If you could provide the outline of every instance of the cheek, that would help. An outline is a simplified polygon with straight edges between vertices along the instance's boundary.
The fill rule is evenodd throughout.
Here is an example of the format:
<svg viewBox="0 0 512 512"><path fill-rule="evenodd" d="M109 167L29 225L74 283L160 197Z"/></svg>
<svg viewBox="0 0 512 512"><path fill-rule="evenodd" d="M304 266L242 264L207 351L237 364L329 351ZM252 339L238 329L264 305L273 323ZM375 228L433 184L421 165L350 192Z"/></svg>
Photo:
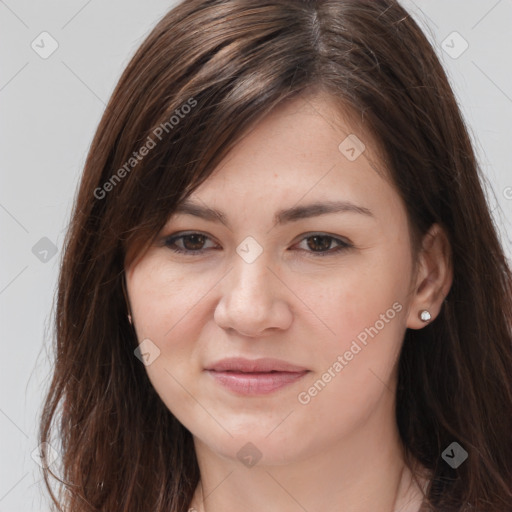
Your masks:
<svg viewBox="0 0 512 512"><path fill-rule="evenodd" d="M184 277L183 272L179 273L169 265L156 259L146 258L131 272L127 272L127 281L130 300L138 340L141 345L149 347L152 355L150 364L144 366L153 387L167 407L181 422L186 423L192 416L206 420L193 397L198 394L190 377L197 375L200 371L199 347L190 341L200 339L201 324L197 315L205 315L202 299L213 284L207 276Z"/></svg>
<svg viewBox="0 0 512 512"><path fill-rule="evenodd" d="M367 328L377 323L379 330L379 337L386 331L393 340L393 333L400 333L405 327L404 313L406 309L406 305L411 268L407 249L397 245L393 247L379 248L356 256L341 269L331 273L328 278L319 283L301 281L301 288L298 292L312 310L325 324L331 333L323 338L332 349L341 350Z"/></svg>
<svg viewBox="0 0 512 512"><path fill-rule="evenodd" d="M191 340L198 339L201 327L196 315L202 314L202 300L209 286L209 279L201 276L184 278L182 273L156 259L148 259L140 262L133 272L127 274L128 288L136 332L139 343L146 343L155 354L150 365L146 365L146 369L157 390L164 386L172 385L172 375L181 383L191 369L195 370L194 364L199 364L193 356L197 348Z"/></svg>
<svg viewBox="0 0 512 512"><path fill-rule="evenodd" d="M391 386L392 374L400 352L406 324L407 296L410 273L410 265L407 247L396 244L367 254L354 265L347 265L346 271L334 273L321 289L321 293L309 293L308 304L329 330L322 329L321 343L315 345L315 353L310 355L317 361L316 370L302 390L306 393L303 402L314 402L319 414L323 403L326 408L335 401L342 400L344 405L338 414L355 416L371 403L375 404L385 387ZM307 293L305 287L301 293Z"/></svg>
<svg viewBox="0 0 512 512"><path fill-rule="evenodd" d="M320 346L316 343L314 359L318 362L315 369L321 374L327 372L341 358L342 369L337 366L335 373L345 373L344 386L355 387L367 385L369 380L373 380L371 369L385 381L389 380L390 375L399 353L405 329L405 315L404 294L396 290L395 293L387 287L378 290L372 280L363 286L360 282L357 287L347 287L341 282L327 294L328 300L316 301L311 308L319 312L318 316L328 328L318 327Z"/></svg>
<svg viewBox="0 0 512 512"><path fill-rule="evenodd" d="M164 348L172 339L174 343L179 343L180 337L174 334L184 324L190 323L190 314L200 302L205 293L208 289L210 280L207 276L184 277L185 273L177 271L178 267L169 265L160 258L154 257L141 261L134 271L128 274L129 282L129 295L139 340L149 337Z"/></svg>

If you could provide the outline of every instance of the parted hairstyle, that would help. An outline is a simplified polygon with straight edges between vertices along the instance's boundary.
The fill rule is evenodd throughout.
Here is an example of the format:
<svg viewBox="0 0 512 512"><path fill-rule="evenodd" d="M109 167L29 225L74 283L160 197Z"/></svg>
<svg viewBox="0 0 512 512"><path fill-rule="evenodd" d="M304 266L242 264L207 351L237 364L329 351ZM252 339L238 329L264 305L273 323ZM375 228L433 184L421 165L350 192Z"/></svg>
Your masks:
<svg viewBox="0 0 512 512"><path fill-rule="evenodd" d="M138 341L128 319L123 288L125 264L151 242L177 206L201 184L246 132L282 101L320 90L335 100L342 110L354 112L382 149L387 170L406 207L414 251L433 222L444 227L452 247L453 283L437 319L420 330L406 329L399 361L395 416L406 454L423 465L431 476L424 503L425 510L440 512L457 511L511 512L512 501L512 276L486 198L483 178L464 121L446 75L428 39L410 15L395 0L185 0L163 16L132 58L113 92L90 147L64 245L55 306L55 336L53 374L41 412L39 439L59 448L61 459L43 471L53 510L123 512L186 512L200 476L191 433L173 416L156 393L140 360L133 355ZM442 451L455 440L468 452L468 459L455 470L442 459Z"/></svg>

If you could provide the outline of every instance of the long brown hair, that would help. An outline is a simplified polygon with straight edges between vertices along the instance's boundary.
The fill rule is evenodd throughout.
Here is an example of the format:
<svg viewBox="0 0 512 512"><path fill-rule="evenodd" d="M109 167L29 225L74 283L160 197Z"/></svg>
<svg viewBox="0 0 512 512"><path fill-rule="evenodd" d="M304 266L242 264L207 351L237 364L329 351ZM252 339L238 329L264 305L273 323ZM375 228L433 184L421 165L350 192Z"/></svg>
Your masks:
<svg viewBox="0 0 512 512"><path fill-rule="evenodd" d="M413 233L413 248L434 222L443 226L451 242L454 282L437 319L421 330L407 330L399 363L396 418L406 452L431 472L425 502L431 511L512 511L512 276L498 238L482 188L480 172L463 119L446 76L432 48L417 24L395 0L187 0L170 11L155 27L129 63L108 104L89 151L65 243L58 286L55 321L56 337L54 371L41 416L40 441L61 447L61 476L48 467L43 475L54 506L67 511L185 512L198 482L199 472L190 432L166 408L149 381L143 363L133 354L138 342L128 321L123 290L123 272L127 259L140 252L160 230L178 203L199 186L246 131L281 102L320 89L357 115L382 147L387 168L406 206ZM455 470L442 459L442 451L455 440L468 452L468 459ZM59 493L53 493L50 477L59 480ZM57 428L61 445L51 439Z"/></svg>

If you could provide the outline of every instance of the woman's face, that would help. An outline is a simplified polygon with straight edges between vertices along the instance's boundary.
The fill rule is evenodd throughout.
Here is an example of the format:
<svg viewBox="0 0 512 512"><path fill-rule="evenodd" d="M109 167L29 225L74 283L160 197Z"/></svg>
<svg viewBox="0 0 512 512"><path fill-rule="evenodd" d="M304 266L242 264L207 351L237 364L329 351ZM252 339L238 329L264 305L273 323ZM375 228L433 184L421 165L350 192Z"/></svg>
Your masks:
<svg viewBox="0 0 512 512"><path fill-rule="evenodd" d="M128 293L141 353L150 381L166 406L202 445L222 456L278 464L301 459L327 449L362 428L375 429L384 421L392 421L396 365L405 329L415 325L411 308L412 256L405 208L396 191L373 167L380 171L370 138L334 117L335 106L326 97L298 98L272 111L236 146L211 177L190 196L188 207L170 218L152 248L126 269ZM223 361L229 358L242 358L247 361Z"/></svg>

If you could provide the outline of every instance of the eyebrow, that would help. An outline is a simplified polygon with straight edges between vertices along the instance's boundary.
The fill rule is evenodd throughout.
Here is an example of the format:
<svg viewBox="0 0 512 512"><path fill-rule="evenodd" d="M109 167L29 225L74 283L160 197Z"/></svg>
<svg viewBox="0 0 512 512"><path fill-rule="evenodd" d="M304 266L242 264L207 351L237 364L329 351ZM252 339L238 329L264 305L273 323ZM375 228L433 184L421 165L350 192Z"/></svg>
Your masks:
<svg viewBox="0 0 512 512"><path fill-rule="evenodd" d="M363 215L374 218L373 213L368 208L356 205L348 201L323 201L301 206L296 206L278 211L274 216L274 224L278 225L327 214L340 213L354 213ZM222 211L198 204L186 199L176 207L173 214L186 214L198 217L211 222L219 222L229 228L229 223L225 215Z"/></svg>

